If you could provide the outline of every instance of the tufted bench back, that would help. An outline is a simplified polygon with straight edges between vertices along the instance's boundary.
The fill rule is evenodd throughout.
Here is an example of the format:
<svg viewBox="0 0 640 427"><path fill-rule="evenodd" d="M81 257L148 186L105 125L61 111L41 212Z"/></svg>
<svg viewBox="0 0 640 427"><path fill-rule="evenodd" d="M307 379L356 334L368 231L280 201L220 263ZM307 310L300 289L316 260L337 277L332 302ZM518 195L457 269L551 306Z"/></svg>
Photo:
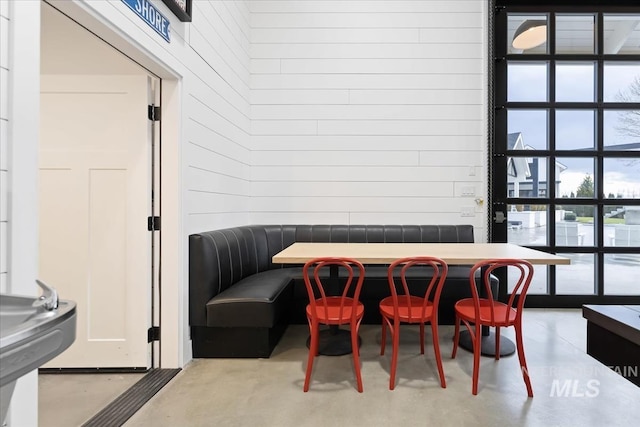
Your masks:
<svg viewBox="0 0 640 427"><path fill-rule="evenodd" d="M267 270L289 267L285 265L272 263L273 256L295 242L396 243L474 243L473 225L250 225L193 234L189 236L189 269L190 325L206 325L206 313L204 308L207 301L235 283L253 274Z"/></svg>

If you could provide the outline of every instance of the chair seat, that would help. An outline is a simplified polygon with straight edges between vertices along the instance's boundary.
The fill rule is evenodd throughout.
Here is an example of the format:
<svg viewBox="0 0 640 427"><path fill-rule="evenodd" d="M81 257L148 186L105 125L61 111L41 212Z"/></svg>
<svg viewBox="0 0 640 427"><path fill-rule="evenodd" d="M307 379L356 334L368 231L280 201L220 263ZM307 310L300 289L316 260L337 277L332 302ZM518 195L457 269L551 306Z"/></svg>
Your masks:
<svg viewBox="0 0 640 427"><path fill-rule="evenodd" d="M320 323L327 324L343 324L348 323L351 317L353 309L353 300L350 298L345 298L344 300L340 297L326 297L326 309L322 299L316 299L316 315ZM360 319L364 314L364 304L357 302L355 318ZM310 303L306 308L306 313L309 318L313 315ZM341 300L343 306L341 311Z"/></svg>
<svg viewBox="0 0 640 427"><path fill-rule="evenodd" d="M503 303L497 301L493 301L494 313L495 322L491 322L491 301L484 299L480 299L480 322L489 326L510 326L514 324L517 316L517 311L513 308ZM473 298L467 298L457 301L454 307L455 310L458 315L468 321L475 321L475 310ZM508 311L508 319L506 322L507 316Z"/></svg>
<svg viewBox="0 0 640 427"><path fill-rule="evenodd" d="M408 323L424 323L424 319L430 319L433 312L433 304L431 301L427 302L427 306L423 313L423 307L424 299L416 296L410 296L410 308L405 296L398 296L398 313L400 321ZM380 303L380 311L383 316L394 319L395 313L393 297L386 297Z"/></svg>

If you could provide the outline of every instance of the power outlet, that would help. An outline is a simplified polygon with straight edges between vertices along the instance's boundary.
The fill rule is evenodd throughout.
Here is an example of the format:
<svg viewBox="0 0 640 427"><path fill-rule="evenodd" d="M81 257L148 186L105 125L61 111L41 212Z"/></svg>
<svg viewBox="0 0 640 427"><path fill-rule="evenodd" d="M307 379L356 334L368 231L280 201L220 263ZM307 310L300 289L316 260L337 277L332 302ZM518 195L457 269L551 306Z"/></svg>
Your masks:
<svg viewBox="0 0 640 427"><path fill-rule="evenodd" d="M462 207L461 210L461 217L474 217L475 215L475 211L474 207Z"/></svg>
<svg viewBox="0 0 640 427"><path fill-rule="evenodd" d="M475 197L475 187L471 186L466 186L461 188L461 193L462 197Z"/></svg>

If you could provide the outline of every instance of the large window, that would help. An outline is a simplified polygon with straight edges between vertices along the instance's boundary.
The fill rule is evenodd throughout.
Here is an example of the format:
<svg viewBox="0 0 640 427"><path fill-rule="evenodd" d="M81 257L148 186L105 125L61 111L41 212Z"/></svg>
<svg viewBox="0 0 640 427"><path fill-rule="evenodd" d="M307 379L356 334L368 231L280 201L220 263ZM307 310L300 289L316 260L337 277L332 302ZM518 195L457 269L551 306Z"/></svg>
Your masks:
<svg viewBox="0 0 640 427"><path fill-rule="evenodd" d="M505 0L497 2L493 40L493 84L492 211L492 238L544 250L572 258L571 266L537 267L529 298L535 306L578 306L583 303L640 301L640 13L637 8L590 6L543 6L533 0L529 6Z"/></svg>

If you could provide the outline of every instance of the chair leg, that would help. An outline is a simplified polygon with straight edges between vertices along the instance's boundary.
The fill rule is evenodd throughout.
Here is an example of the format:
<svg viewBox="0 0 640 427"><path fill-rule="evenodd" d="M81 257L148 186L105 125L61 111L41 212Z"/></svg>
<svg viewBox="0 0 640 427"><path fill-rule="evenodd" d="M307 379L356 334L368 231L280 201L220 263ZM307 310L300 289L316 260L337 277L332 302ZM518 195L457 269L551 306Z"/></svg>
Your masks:
<svg viewBox="0 0 640 427"><path fill-rule="evenodd" d="M312 370L313 362L316 355L318 351L319 331L319 324L310 324L310 334L311 338L306 371L305 380L303 390L306 393L309 389L310 381Z"/></svg>
<svg viewBox="0 0 640 427"><path fill-rule="evenodd" d="M515 326L517 351L523 377L527 390L528 396L533 398L533 393L527 366L525 356L522 336L521 325L516 324Z"/></svg>
<svg viewBox="0 0 640 427"><path fill-rule="evenodd" d="M474 325L475 330L473 350L474 356L473 371L472 394L477 396L478 388L479 370L481 347L481 335L482 337L481 325L477 324L478 325Z"/></svg>
<svg viewBox="0 0 640 427"><path fill-rule="evenodd" d="M438 371L442 388L446 388L446 383L442 363L441 353L440 351L439 342L438 327L437 323L432 323L431 325L433 340L434 349Z"/></svg>
<svg viewBox="0 0 640 427"><path fill-rule="evenodd" d="M386 344L386 319L383 315L382 322L381 341L381 345L380 356L384 355Z"/></svg>
<svg viewBox="0 0 640 427"><path fill-rule="evenodd" d="M357 386L358 392L363 393L363 385L361 376L360 359L358 343L358 328L357 324L351 323L351 337L352 351L354 364L354 368L356 376Z"/></svg>
<svg viewBox="0 0 640 427"><path fill-rule="evenodd" d="M425 332L424 323L421 323L420 326L420 346L421 354L424 354L424 348Z"/></svg>
<svg viewBox="0 0 640 427"><path fill-rule="evenodd" d="M400 325L395 323L390 327L391 331L392 339L392 354L390 370L390 378L389 389L393 391L395 387L395 383L397 364L398 355L399 347L399 333Z"/></svg>
<svg viewBox="0 0 640 427"><path fill-rule="evenodd" d="M456 315L455 322L455 326L453 342L453 348L451 358L455 358L456 356L458 346L460 327L460 319Z"/></svg>
<svg viewBox="0 0 640 427"><path fill-rule="evenodd" d="M495 329L495 360L499 360L500 358L500 328L498 325Z"/></svg>

